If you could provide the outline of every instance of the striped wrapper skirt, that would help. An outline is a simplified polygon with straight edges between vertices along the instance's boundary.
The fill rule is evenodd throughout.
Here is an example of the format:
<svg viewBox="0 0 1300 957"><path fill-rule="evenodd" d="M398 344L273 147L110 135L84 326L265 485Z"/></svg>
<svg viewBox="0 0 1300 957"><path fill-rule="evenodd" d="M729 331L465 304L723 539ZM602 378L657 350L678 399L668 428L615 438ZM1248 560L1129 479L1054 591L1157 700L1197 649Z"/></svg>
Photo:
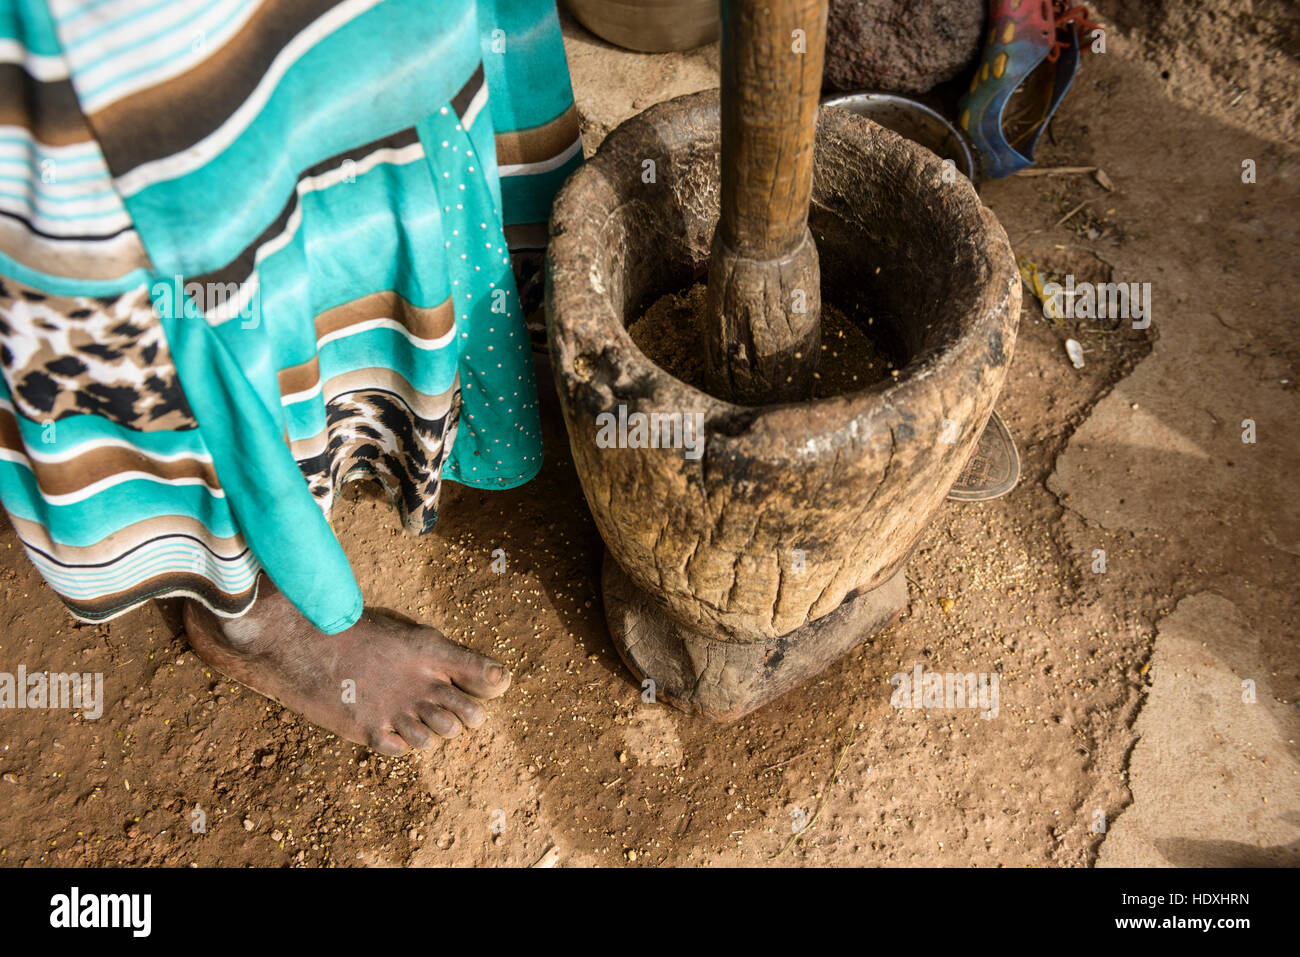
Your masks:
<svg viewBox="0 0 1300 957"><path fill-rule="evenodd" d="M541 466L541 439L519 262L536 260L554 192L583 157L554 0L0 0L0 498L30 558L76 617L106 620L154 597L189 596L227 617L247 610L263 570L316 627L333 634L357 620L363 599L327 520L334 498L350 478L381 482L413 532L433 525L443 478L480 488L509 488L529 480Z"/></svg>

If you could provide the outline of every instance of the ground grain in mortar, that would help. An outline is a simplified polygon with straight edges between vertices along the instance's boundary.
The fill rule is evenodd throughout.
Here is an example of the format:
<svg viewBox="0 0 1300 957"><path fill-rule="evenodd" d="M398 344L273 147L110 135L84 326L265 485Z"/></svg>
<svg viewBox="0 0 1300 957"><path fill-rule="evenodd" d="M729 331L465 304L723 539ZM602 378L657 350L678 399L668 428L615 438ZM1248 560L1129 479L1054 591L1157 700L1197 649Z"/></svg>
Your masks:
<svg viewBox="0 0 1300 957"><path fill-rule="evenodd" d="M648 358L685 383L704 392L704 356L699 333L707 300L707 286L698 282L687 291L664 295L654 302L646 312L628 327L634 342ZM822 353L814 395L819 398L847 394L889 377L896 367L887 355L860 326L833 305L822 303ZM866 317L861 321L869 328L873 319Z"/></svg>

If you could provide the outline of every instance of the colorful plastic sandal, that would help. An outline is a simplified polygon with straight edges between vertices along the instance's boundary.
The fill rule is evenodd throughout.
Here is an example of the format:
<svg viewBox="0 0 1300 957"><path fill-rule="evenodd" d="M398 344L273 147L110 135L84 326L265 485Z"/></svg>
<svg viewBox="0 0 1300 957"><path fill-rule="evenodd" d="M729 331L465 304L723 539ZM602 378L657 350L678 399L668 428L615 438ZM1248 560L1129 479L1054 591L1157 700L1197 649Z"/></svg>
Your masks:
<svg viewBox="0 0 1300 957"><path fill-rule="evenodd" d="M990 33L969 91L959 100L959 122L980 151L985 179L1003 178L1034 164L1033 155L1038 141L1078 71L1081 55L1080 32L1099 28L1087 18L1087 8L1080 6L1067 9L1064 0L990 0Z"/></svg>

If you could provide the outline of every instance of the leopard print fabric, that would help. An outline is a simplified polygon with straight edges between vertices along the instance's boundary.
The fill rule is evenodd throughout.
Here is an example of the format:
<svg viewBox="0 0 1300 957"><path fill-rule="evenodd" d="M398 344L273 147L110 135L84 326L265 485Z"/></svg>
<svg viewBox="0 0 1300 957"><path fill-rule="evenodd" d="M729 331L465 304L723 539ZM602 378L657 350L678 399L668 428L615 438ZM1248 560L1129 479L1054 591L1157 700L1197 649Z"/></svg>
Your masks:
<svg viewBox="0 0 1300 957"><path fill-rule="evenodd" d="M318 503L328 515L335 497L346 482L359 479L376 479L397 506L407 530L420 534L435 524L441 488L441 467L453 443L460 412L460 391L456 389L447 414L434 420L419 417L400 396L385 390L359 390L330 398L327 407L328 445L323 455L298 462Z"/></svg>
<svg viewBox="0 0 1300 957"><path fill-rule="evenodd" d="M158 318L153 309L147 288L143 285L119 296L107 298L50 296L7 279L0 279L0 365L17 409L30 420L45 422L79 414L97 415L136 431L194 429L197 425L183 392Z"/></svg>

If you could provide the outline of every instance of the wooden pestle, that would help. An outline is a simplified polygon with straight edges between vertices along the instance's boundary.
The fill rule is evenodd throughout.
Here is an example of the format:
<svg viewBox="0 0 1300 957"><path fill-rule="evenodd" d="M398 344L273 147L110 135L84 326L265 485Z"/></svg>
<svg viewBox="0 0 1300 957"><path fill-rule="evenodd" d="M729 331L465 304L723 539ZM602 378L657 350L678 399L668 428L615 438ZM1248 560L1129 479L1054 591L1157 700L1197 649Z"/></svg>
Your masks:
<svg viewBox="0 0 1300 957"><path fill-rule="evenodd" d="M809 399L820 354L820 281L818 256L807 222L812 175L814 139L822 79L826 25L826 0L722 0L721 89L722 138L721 217L712 245L704 335L710 388L718 395L745 405Z"/></svg>

